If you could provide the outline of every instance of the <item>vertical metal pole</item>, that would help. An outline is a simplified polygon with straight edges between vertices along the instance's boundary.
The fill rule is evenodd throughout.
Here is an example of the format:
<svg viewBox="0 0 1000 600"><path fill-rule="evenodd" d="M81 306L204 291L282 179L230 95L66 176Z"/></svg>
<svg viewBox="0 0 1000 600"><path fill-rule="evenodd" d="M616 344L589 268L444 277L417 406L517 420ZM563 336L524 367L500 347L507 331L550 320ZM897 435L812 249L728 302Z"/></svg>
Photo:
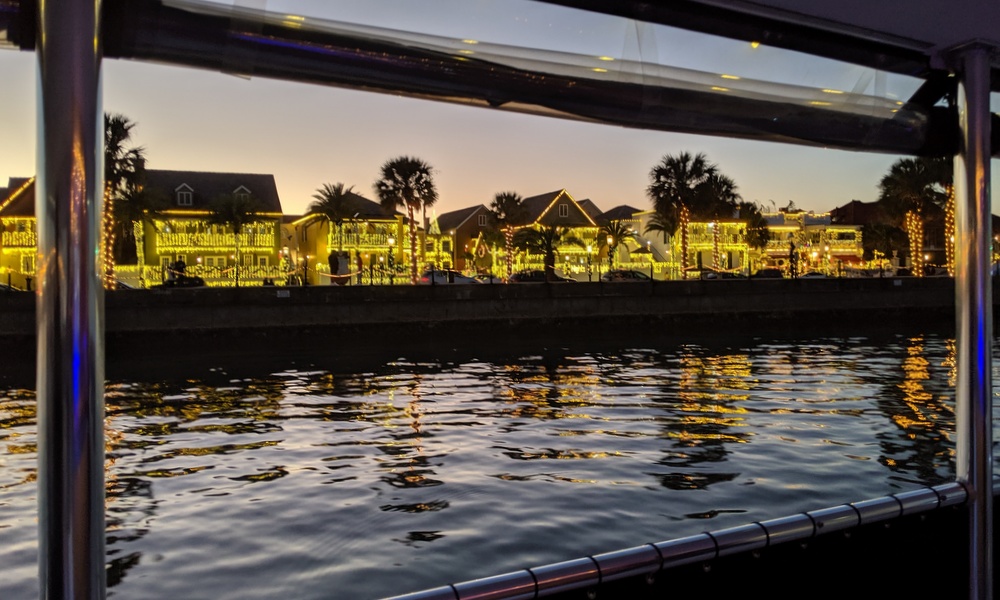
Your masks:
<svg viewBox="0 0 1000 600"><path fill-rule="evenodd" d="M100 0L64 0L38 3L38 139L36 209L38 227L37 344L37 368L39 487L39 572L42 599L100 599L105 597L105 546L103 406L104 377L103 352L103 294L97 267L103 176L103 124L101 89Z"/></svg>
<svg viewBox="0 0 1000 600"><path fill-rule="evenodd" d="M991 215L990 206L990 48L973 44L956 52L959 80L958 105L962 135L961 149L955 163L956 219L956 330L958 357L958 374L956 390L957 418L957 479L970 489L969 517L970 549L969 597L975 600L992 600L992 481L991 400L992 294L990 276Z"/></svg>

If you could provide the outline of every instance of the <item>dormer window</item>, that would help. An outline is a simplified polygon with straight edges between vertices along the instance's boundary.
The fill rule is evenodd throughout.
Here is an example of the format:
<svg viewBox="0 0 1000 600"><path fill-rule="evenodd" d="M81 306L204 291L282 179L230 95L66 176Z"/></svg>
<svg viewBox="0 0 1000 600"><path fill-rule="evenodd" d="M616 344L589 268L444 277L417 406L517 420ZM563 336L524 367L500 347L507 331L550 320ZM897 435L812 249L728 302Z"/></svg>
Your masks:
<svg viewBox="0 0 1000 600"><path fill-rule="evenodd" d="M560 204L558 207L558 213L559 217L564 218L569 216L569 204Z"/></svg>
<svg viewBox="0 0 1000 600"><path fill-rule="evenodd" d="M175 189L177 205L180 206L193 206L193 191L191 187L186 184L183 184Z"/></svg>
<svg viewBox="0 0 1000 600"><path fill-rule="evenodd" d="M243 186L239 186L233 193L236 198L242 201L247 201L250 197L250 192L247 188Z"/></svg>

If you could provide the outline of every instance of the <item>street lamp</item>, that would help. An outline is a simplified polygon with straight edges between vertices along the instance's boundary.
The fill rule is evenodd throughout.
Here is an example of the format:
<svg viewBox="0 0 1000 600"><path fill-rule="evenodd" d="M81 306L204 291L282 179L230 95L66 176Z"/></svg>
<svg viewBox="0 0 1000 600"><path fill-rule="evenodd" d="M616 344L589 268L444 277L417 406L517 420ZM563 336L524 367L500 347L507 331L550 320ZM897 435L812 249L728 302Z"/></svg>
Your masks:
<svg viewBox="0 0 1000 600"><path fill-rule="evenodd" d="M395 239L392 235L388 235L388 254L387 265L389 272L389 279L390 285L394 285L394 251Z"/></svg>

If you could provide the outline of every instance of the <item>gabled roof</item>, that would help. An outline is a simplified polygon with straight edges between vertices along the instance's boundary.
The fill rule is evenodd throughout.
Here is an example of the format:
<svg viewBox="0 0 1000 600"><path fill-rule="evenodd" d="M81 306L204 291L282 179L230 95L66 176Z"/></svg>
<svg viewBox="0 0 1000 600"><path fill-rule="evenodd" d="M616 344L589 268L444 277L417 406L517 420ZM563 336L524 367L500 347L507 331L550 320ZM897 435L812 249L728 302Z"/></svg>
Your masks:
<svg viewBox="0 0 1000 600"><path fill-rule="evenodd" d="M571 227L597 227L595 221L572 197L565 189L555 191L527 198L521 201L526 213L526 219L523 225L553 225ZM556 207L562 204L569 205L569 215L561 218Z"/></svg>
<svg viewBox="0 0 1000 600"><path fill-rule="evenodd" d="M160 190L165 193L170 200L170 207L182 210L207 210L211 201L218 196L235 193L241 186L263 204L263 212L281 214L282 209L273 175L265 174L211 172L148 169L146 173L146 187ZM192 193L192 205L178 206L176 191L187 190Z"/></svg>
<svg viewBox="0 0 1000 600"><path fill-rule="evenodd" d="M488 210L483 204L473 206L441 214L436 218L437 224L441 232L445 232L457 230L470 219L482 212L487 212Z"/></svg>
<svg viewBox="0 0 1000 600"><path fill-rule="evenodd" d="M590 217L596 221L597 218L602 212L592 200L588 199L578 200L577 203Z"/></svg>
<svg viewBox="0 0 1000 600"><path fill-rule="evenodd" d="M863 225L871 222L881 220L883 209L878 201L866 203L858 200L852 200L851 202L830 211L830 215L832 223L850 225Z"/></svg>
<svg viewBox="0 0 1000 600"><path fill-rule="evenodd" d="M13 178L9 180L7 191L0 201L0 217L35 217L35 178Z"/></svg>
<svg viewBox="0 0 1000 600"><path fill-rule="evenodd" d="M603 225L612 221L629 220L633 220L637 218L636 215L643 211L627 205L621 205L601 214L594 220Z"/></svg>

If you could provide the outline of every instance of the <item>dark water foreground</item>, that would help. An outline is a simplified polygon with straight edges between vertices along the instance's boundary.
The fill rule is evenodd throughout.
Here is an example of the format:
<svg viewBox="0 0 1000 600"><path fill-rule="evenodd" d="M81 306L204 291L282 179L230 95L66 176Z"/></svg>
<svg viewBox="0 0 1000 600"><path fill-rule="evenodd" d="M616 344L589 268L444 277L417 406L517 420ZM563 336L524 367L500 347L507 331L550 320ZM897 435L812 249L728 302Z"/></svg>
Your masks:
<svg viewBox="0 0 1000 600"><path fill-rule="evenodd" d="M822 590L844 590L859 566L831 562L809 579L793 554L804 549L803 564L827 556L813 552L829 542L841 542L840 558L854 558L874 544L863 531L832 530L842 521L823 521L823 535L789 541L786 530L770 528L765 538L755 523L946 484L954 477L954 342L947 337L919 331L812 337L730 336L712 339L683 336L651 338L625 331L617 342L599 337L513 349L493 346L488 335L435 356L435 347L371 345L392 356L382 361L344 351L350 340L327 338L320 352L233 357L193 348L168 358L135 350L134 371L118 358L110 360L106 392L108 597L112 598L373 599L407 593L541 567L693 536L702 540L691 562L653 575L640 571L633 591L612 591L627 582L604 580L566 593L612 598L675 596L672 590L755 585L770 597L823 597ZM0 561L0 598L37 598L34 399L31 390L8 384L0 397ZM932 554L913 571L897 562L898 549L879 559L881 580L854 584L884 590L910 579L930 587L952 579L949 565L964 548L934 534ZM716 560L711 551L748 533L742 552ZM870 531L895 530L912 513ZM847 506L847 518L862 514ZM950 504L934 514L955 512Z"/></svg>

